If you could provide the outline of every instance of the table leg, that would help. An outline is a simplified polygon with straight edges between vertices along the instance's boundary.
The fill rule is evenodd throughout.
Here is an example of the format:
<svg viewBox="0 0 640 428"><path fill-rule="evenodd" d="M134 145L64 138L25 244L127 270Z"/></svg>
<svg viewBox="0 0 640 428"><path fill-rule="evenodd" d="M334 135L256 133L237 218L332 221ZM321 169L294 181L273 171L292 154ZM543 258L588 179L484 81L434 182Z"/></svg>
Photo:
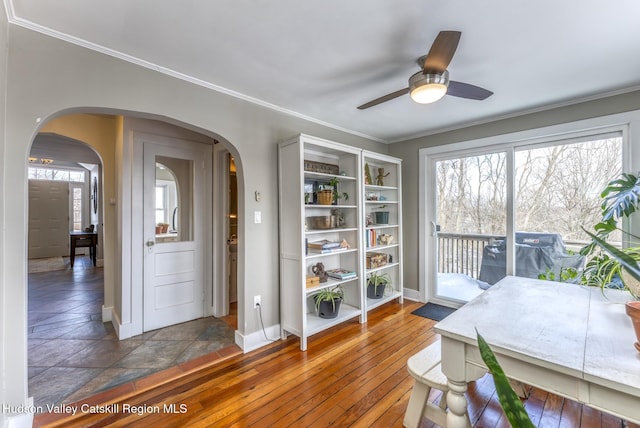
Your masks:
<svg viewBox="0 0 640 428"><path fill-rule="evenodd" d="M455 381L448 379L448 384L449 390L447 394L447 403L449 410L447 413L446 423L447 428L468 428L467 402L465 395L467 388L467 383Z"/></svg>
<svg viewBox="0 0 640 428"><path fill-rule="evenodd" d="M75 245L75 241L72 237L70 245L70 266L73 268L75 257L75 249L76 249Z"/></svg>

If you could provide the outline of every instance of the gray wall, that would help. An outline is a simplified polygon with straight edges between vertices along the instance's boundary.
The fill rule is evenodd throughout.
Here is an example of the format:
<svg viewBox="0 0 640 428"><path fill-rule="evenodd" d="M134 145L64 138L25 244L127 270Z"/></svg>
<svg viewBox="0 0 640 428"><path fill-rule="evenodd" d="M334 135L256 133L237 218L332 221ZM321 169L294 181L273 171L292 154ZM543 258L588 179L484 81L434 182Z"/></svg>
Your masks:
<svg viewBox="0 0 640 428"><path fill-rule="evenodd" d="M403 159L403 214L404 242L403 252L404 258L404 280L405 288L418 289L419 285L419 266L420 266L418 241L419 219L418 193L419 185L419 150L423 148L477 139L570 122L612 114L636 110L640 108L640 91L614 96L574 105L520 116L424 137L393 144L389 147L389 154Z"/></svg>
<svg viewBox="0 0 640 428"><path fill-rule="evenodd" d="M219 93L98 53L21 28L11 26L6 89L7 127L4 136L4 166L2 179L10 178L12 183L2 198L5 208L2 212L6 233L1 239L5 245L11 245L11 251L2 253L3 290L0 294L3 324L10 319L12 329L2 328L3 383L1 403L23 404L27 396L26 295L27 180L26 175L26 161L31 143L42 124L55 117L77 112L106 112L163 120L218 138L229 148L236 159L239 170L241 228L240 234L248 245L240 245L238 280L246 296L261 295L265 325L277 324L279 319L276 143L302 132L379 152L386 152L387 146L271 110ZM248 315L238 329L246 335L259 330L251 302L240 300L241 310ZM252 224L254 210L262 211L262 224ZM252 199L255 189L263 194L260 203Z"/></svg>

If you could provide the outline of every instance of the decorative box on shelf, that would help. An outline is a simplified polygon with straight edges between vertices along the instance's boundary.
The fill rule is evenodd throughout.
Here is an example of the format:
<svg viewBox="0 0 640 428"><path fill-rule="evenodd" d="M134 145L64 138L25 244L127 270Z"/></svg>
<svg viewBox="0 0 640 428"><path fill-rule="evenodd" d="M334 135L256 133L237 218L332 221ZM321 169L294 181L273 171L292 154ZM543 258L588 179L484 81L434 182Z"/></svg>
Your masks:
<svg viewBox="0 0 640 428"><path fill-rule="evenodd" d="M318 276L315 276L307 275L306 280L306 287L309 288L315 287L320 285L320 280Z"/></svg>
<svg viewBox="0 0 640 428"><path fill-rule="evenodd" d="M387 259L388 255L383 253L378 253L370 252L366 254L366 269L374 269L383 266L387 264Z"/></svg>
<svg viewBox="0 0 640 428"><path fill-rule="evenodd" d="M337 165L324 163L322 162L317 162L308 160L304 160L304 170L310 172L328 174L339 175L339 166Z"/></svg>

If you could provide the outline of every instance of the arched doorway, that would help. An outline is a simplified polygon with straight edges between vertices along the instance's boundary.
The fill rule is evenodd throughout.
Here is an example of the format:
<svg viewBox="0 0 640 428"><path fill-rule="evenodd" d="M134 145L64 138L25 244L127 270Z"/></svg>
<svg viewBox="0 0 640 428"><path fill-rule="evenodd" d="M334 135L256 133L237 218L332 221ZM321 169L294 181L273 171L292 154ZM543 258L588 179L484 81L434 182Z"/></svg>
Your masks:
<svg viewBox="0 0 640 428"><path fill-rule="evenodd" d="M119 218L123 215L120 210L122 206L116 195L118 191L115 183L122 177L109 176L109 172L116 170L115 164L117 141L118 136L116 131L123 121L128 119L121 116L111 115L74 114L60 117L43 126L42 131L53 131L77 136L77 129L84 129L86 133L87 122L96 127L113 125L113 131L106 132L104 127L101 132L95 132L102 134L111 132L112 139L111 144L105 141L97 143L101 156L107 151L107 157L112 156L101 167L101 171L109 171L104 174L104 186L98 186L100 190L97 195L97 199L89 199L90 211L94 200L98 201L100 214L104 210L104 216L100 223L105 225L106 235L99 241L103 246L99 254L104 256L104 290L101 311L91 314L102 321L111 322L115 325L123 320L117 318L120 314L114 308L121 304L122 290L118 290L115 285L118 281L123 269L118 260L115 244L116 239L113 235L123 233L122 222ZM117 329L109 328L110 323L94 322L92 327L84 326L83 337L78 337L78 331L73 334L65 330L61 335L52 339L59 340L75 340L80 347L79 341L90 341L96 339L96 335L102 334L100 347L92 351L88 346L78 350L70 346L60 346L54 342L49 348L73 350L75 354L75 361L70 355L60 356L56 366L50 361L33 359L31 355L36 355L35 348L52 337L35 337L36 341L32 342L30 337L29 348L30 364L32 360L43 365L29 367L30 377L29 390L33 390L31 382L32 374L36 376L42 374L41 378L54 378L50 375L55 367L59 373L74 373L66 379L72 378L78 382L80 389L85 388L81 393L90 394L89 387L99 390L102 386L119 381L117 377L144 375L159 367L124 367L128 365L135 365L133 355L141 348L134 348L127 344L123 345L124 341L115 340L113 345L105 345L109 341L102 340L111 336L117 338ZM191 358L196 358L202 353L216 351L211 347L207 347L215 340L202 340L194 348L188 347L179 350L171 344L167 345L171 340L164 340L162 350L154 352L156 357L160 357L159 352L173 349L171 357L175 361L185 361ZM185 331L193 327L193 325L183 328L179 325L171 328L170 332L154 332L159 340L163 338L184 337ZM97 365L98 355L111 355L114 359L120 357L121 367L111 367L107 369ZM237 326L237 317L226 321L235 326L223 344L233 343L234 338L233 331ZM80 356L87 357L82 368L89 368L81 373L75 365ZM209 339L223 328L216 324L212 332L210 327L207 332ZM166 127L177 128L174 124L152 121L161 128ZM211 309L215 303L215 290L209 290ZM225 256L213 251L212 257L217 259ZM102 384L98 386L95 382L90 385L91 380L101 379ZM57 313L59 319L66 317L70 314ZM127 355L133 356L127 361L123 361ZM108 372L115 373L112 377L108 379ZM46 352L37 352L38 355L51 354ZM60 396L70 397L68 393L64 392ZM151 344L148 348L152 348L159 344ZM212 240L208 245L214 249ZM113 350L120 347L120 353ZM134 228L129 233L137 233ZM219 238L211 236L210 240ZM214 213L214 221L218 215ZM102 174L99 181L102 184ZM30 292L30 297L36 294ZM101 329L98 324L104 324ZM213 259L210 264L214 266ZM49 374L44 372L49 369ZM213 271L209 274L213 277ZM87 364L90 359L91 363Z"/></svg>

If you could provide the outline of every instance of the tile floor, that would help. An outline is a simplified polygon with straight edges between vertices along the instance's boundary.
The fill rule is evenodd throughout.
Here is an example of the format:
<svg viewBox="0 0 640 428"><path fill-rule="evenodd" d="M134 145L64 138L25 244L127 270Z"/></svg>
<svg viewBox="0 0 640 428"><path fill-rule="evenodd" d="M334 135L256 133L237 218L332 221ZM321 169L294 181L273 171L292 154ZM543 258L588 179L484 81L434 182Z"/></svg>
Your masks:
<svg viewBox="0 0 640 428"><path fill-rule="evenodd" d="M235 314L224 320L208 317L153 331L125 340L118 340L111 323L102 323L101 312L103 300L103 268L94 268L87 257L77 257L73 269L69 267L68 258L63 258L66 266L62 270L28 273L28 339L29 395L34 397L35 405L70 403L178 365L209 354L214 360L218 351L229 353L231 348L237 348L234 344Z"/></svg>

